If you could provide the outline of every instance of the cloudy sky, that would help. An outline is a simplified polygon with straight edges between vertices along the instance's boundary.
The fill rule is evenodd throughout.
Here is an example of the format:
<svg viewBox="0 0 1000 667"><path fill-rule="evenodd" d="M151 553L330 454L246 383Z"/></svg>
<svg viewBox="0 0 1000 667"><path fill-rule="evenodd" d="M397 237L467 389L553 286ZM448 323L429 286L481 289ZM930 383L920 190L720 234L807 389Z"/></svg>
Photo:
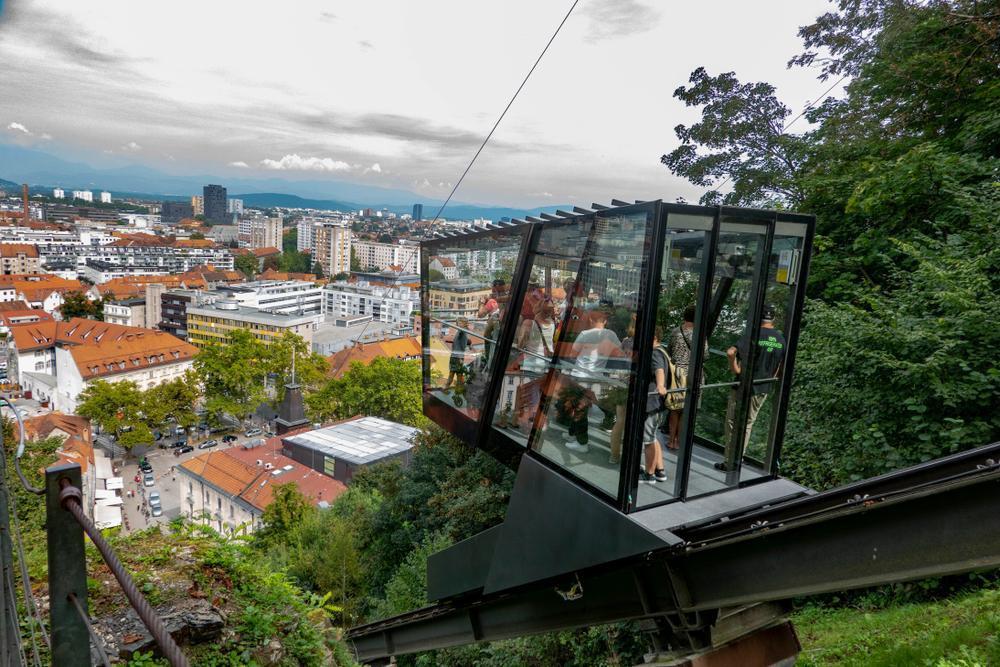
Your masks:
<svg viewBox="0 0 1000 667"><path fill-rule="evenodd" d="M0 0L0 142L25 144L97 165L135 163L175 173L334 179L409 190L431 197L445 196L571 4L566 0L508 0L500 3L424 0L250 2L233 0L146 2L131 0ZM670 96L697 66L714 73L732 70L746 80L770 80L795 113L826 89L812 71L786 69L785 62L802 48L795 30L828 9L826 0L698 0L582 0L456 195L458 201L521 206L602 201L612 198L697 198L700 192L659 165L659 156L676 145L672 127L697 116Z"/></svg>

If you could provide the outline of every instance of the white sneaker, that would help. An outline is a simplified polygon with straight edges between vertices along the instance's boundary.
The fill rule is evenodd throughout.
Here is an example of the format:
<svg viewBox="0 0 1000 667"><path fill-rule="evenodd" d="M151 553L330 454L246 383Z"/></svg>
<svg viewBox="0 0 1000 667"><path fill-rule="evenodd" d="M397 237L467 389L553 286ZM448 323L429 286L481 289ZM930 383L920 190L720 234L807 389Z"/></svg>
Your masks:
<svg viewBox="0 0 1000 667"><path fill-rule="evenodd" d="M580 444L575 440L565 442L567 449L580 453L585 453L589 452L589 445L584 444Z"/></svg>

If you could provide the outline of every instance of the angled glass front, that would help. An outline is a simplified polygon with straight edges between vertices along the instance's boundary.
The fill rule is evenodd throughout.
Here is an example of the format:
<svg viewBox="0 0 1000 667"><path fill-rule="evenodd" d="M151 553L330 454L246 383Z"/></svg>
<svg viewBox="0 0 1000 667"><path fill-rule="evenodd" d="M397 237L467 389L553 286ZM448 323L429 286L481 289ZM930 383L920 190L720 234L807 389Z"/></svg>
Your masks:
<svg viewBox="0 0 1000 667"><path fill-rule="evenodd" d="M649 202L600 210L427 242L423 254L424 413L454 434L514 465L521 456L535 457L626 512L773 478L777 471L812 232L812 219L794 214Z"/></svg>
<svg viewBox="0 0 1000 667"><path fill-rule="evenodd" d="M516 229L504 234L487 233L439 241L426 245L422 257L422 272L424 391L425 412L433 419L464 439L473 441L485 403L492 372L495 368L499 338L510 314L509 306L511 283L523 245L525 229Z"/></svg>

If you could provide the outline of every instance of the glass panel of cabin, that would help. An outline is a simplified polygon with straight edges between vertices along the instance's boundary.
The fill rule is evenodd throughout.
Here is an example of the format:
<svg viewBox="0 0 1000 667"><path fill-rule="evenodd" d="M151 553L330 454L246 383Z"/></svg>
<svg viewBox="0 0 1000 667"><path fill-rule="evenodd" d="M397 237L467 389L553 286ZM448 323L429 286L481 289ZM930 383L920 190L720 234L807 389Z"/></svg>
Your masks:
<svg viewBox="0 0 1000 667"><path fill-rule="evenodd" d="M702 396L695 422L695 434L687 496L695 496L738 485L742 481L767 474L761 460L744 456L748 453L747 440L766 402L773 379L775 357L755 353L767 347L769 352L784 353L777 332L764 332L774 322L755 321L755 313L766 311L759 303L762 283L768 265L767 248L769 222L759 222L723 217L714 260L713 283L708 316L708 356L704 365Z"/></svg>
<svg viewBox="0 0 1000 667"><path fill-rule="evenodd" d="M422 261L425 273L424 292L424 387L425 411L433 419L467 441L473 439L489 385L490 376L496 362L498 340L509 313L509 291L525 233L519 229L490 233L482 233L434 242L427 245Z"/></svg>
<svg viewBox="0 0 1000 667"><path fill-rule="evenodd" d="M699 313L697 306L704 265L713 225L713 215L667 213L658 293L649 304L656 309L653 344L647 352L651 359L651 376L646 387L647 399L640 460L645 475L640 473L635 493L636 507L644 507L673 499L678 492L677 476L680 472L679 457L683 455L681 428L684 410L696 408L687 406L686 395L697 374L691 372L692 359L698 336L695 326ZM704 465L703 453L696 451L693 464L697 468ZM654 371L661 368L663 387L658 386ZM656 471L659 467L665 473L657 478ZM697 469L692 475L696 478L703 473ZM661 397L660 388L667 392Z"/></svg>
<svg viewBox="0 0 1000 667"><path fill-rule="evenodd" d="M510 352L504 363L504 374L493 418L493 428L526 448L539 408L543 384L549 369L553 367L558 334L564 332L563 321L565 315L580 298L574 287L580 268L579 260L583 255L594 224L593 217L582 217L566 223L547 223L540 232L536 246L524 268L529 273L524 299L514 307L518 319ZM576 313L570 323L570 328L575 327L579 317Z"/></svg>
<svg viewBox="0 0 1000 667"><path fill-rule="evenodd" d="M799 281L805 230L805 225L777 222L767 269L764 315L770 315L770 322L760 332L757 342L757 360L754 375L754 388L758 395L763 397L755 420L747 426L748 435L743 456L745 470L742 479L749 479L763 471L773 474L773 451L781 444L777 442L779 399L779 390L784 379L788 355L793 353L790 348L791 330L796 320L794 316L797 290L802 288Z"/></svg>
<svg viewBox="0 0 1000 667"><path fill-rule="evenodd" d="M598 213L565 225L557 223L543 228L532 262L528 288L519 314L521 339L512 361L523 373L525 362L529 368L521 386L536 383L530 391L523 391L528 410L539 405L528 441L531 449L613 499L618 496L626 404L636 359L632 349L636 313L639 307L641 283L649 255L651 231L651 207L634 212ZM551 298L558 326L550 359L546 354L544 343L548 325L546 298Z"/></svg>

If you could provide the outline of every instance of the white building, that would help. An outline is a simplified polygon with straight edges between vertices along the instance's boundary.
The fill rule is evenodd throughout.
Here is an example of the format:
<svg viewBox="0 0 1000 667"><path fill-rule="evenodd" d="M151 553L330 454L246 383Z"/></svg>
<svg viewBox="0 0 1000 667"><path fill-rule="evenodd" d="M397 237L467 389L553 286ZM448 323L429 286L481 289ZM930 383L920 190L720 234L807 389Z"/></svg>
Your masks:
<svg viewBox="0 0 1000 667"><path fill-rule="evenodd" d="M93 202L93 192L85 190L74 190L72 193L73 199L78 199L89 202Z"/></svg>
<svg viewBox="0 0 1000 667"><path fill-rule="evenodd" d="M315 227L315 247L313 255L315 262L319 263L326 275L331 276L350 272L350 264L352 240L352 231L346 224L337 222L325 222Z"/></svg>
<svg viewBox="0 0 1000 667"><path fill-rule="evenodd" d="M322 312L323 288L311 282L292 280L287 281L271 280L262 280L231 286L225 289L229 296L241 305L275 313L302 314L315 314Z"/></svg>
<svg viewBox="0 0 1000 667"><path fill-rule="evenodd" d="M65 193L64 189L60 188L53 188L53 198L58 199L65 199Z"/></svg>
<svg viewBox="0 0 1000 667"><path fill-rule="evenodd" d="M261 216L261 217L252 218L249 230L249 248L273 248L282 249L282 220L280 216L269 218Z"/></svg>
<svg viewBox="0 0 1000 667"><path fill-rule="evenodd" d="M315 228L318 222L315 218L304 217L297 222L297 251L302 252L314 252L315 236Z"/></svg>
<svg viewBox="0 0 1000 667"><path fill-rule="evenodd" d="M64 322L42 322L12 326L9 350L13 374L23 386L49 392L46 397L52 401L52 408L70 414L75 413L80 395L91 383L101 380L112 382L133 381L142 390L182 377L192 366L197 348L166 333L79 318Z"/></svg>
<svg viewBox="0 0 1000 667"><path fill-rule="evenodd" d="M418 243L407 241L400 241L396 243L381 243L354 239L352 243L354 254L362 270L368 271L374 268L379 271L389 270L410 273L418 273L420 264L420 249Z"/></svg>
<svg viewBox="0 0 1000 667"><path fill-rule="evenodd" d="M100 203L112 203L112 196L110 192L104 191L100 193Z"/></svg>
<svg viewBox="0 0 1000 667"><path fill-rule="evenodd" d="M244 203L242 199L229 198L227 203L227 207L228 213L233 214L242 215L244 211Z"/></svg>
<svg viewBox="0 0 1000 667"><path fill-rule="evenodd" d="M458 269L454 260L450 257L436 256L431 258L429 265L430 271L436 271L442 274L446 280L456 280L458 277Z"/></svg>
<svg viewBox="0 0 1000 667"><path fill-rule="evenodd" d="M361 316L370 316L375 321L393 324L410 324L414 311L419 310L419 296L417 291L404 286L391 288L373 285L366 282L352 283L339 281L325 285L323 292L323 313L326 319L340 319Z"/></svg>

